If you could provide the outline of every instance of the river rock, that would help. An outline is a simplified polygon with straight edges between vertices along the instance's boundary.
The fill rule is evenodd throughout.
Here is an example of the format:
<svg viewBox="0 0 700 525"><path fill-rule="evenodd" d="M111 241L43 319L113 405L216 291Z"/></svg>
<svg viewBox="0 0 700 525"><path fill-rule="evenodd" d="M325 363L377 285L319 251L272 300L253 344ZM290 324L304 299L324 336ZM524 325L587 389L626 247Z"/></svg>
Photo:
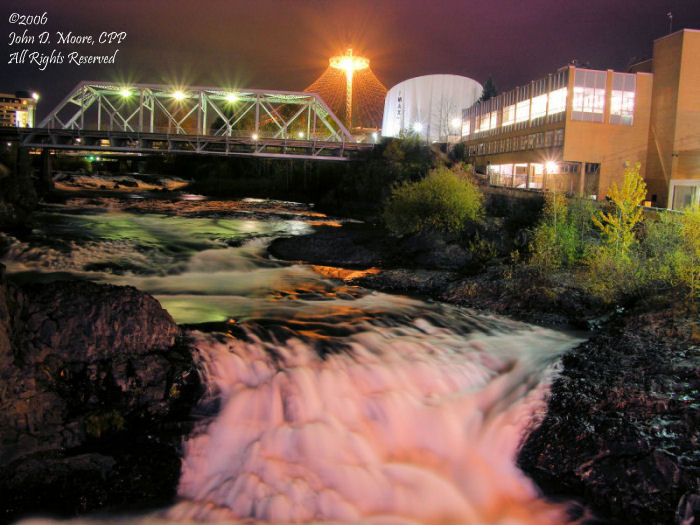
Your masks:
<svg viewBox="0 0 700 525"><path fill-rule="evenodd" d="M529 436L519 456L520 467L538 482L547 495L582 498L604 517L612 517L622 523L651 525L675 523L690 524L698 506L700 466L700 448L698 444L698 423L700 416L700 342L689 316L675 314L671 307L664 310L639 315L631 314L623 324L596 334L587 342L569 351L563 358L563 372L553 385L545 419Z"/></svg>
<svg viewBox="0 0 700 525"><path fill-rule="evenodd" d="M40 200L28 168L19 170L0 164L0 228L23 228L29 216Z"/></svg>
<svg viewBox="0 0 700 525"><path fill-rule="evenodd" d="M189 349L179 341L179 327L154 298L133 288L69 281L14 287L0 274L0 495L0 522L34 511L69 515L102 508L130 508L167 502L173 497L179 475L178 449L182 435L190 431L189 412L199 394L198 376Z"/></svg>

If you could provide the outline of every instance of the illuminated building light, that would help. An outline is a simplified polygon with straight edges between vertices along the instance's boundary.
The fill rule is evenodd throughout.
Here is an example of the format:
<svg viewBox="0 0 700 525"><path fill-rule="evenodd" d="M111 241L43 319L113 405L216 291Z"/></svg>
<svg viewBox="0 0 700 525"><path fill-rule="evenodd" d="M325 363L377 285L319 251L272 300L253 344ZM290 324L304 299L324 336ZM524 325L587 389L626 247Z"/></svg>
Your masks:
<svg viewBox="0 0 700 525"><path fill-rule="evenodd" d="M36 101L38 101L40 97L38 93L34 92L33 92L31 96Z"/></svg>
<svg viewBox="0 0 700 525"><path fill-rule="evenodd" d="M298 135L299 138L304 138L304 133L300 131L299 131L297 135Z"/></svg>
<svg viewBox="0 0 700 525"><path fill-rule="evenodd" d="M228 93L225 98L227 102L232 103L238 101L238 96L234 93Z"/></svg>
<svg viewBox="0 0 700 525"><path fill-rule="evenodd" d="M556 162L552 161L548 161L545 165L546 171L551 174L552 173L557 173L558 171L558 166Z"/></svg>
<svg viewBox="0 0 700 525"><path fill-rule="evenodd" d="M131 94L130 90L127 88L122 88L124 89L120 90L120 95L125 98L130 96Z"/></svg>
<svg viewBox="0 0 700 525"><path fill-rule="evenodd" d="M421 122L415 122L412 127L413 131L416 133L421 133L423 129L423 126Z"/></svg>
<svg viewBox="0 0 700 525"><path fill-rule="evenodd" d="M456 117L452 119L452 127L456 129L459 129L462 121L461 120L461 119Z"/></svg>
<svg viewBox="0 0 700 525"><path fill-rule="evenodd" d="M372 138L375 142L378 138L378 133L376 132L372 132Z"/></svg>
<svg viewBox="0 0 700 525"><path fill-rule="evenodd" d="M257 133L253 133L251 137L253 139L251 140L257 141L259 139L259 135Z"/></svg>
<svg viewBox="0 0 700 525"><path fill-rule="evenodd" d="M187 96L185 93L179 90L177 91L176 91L172 94L172 98L179 101L184 100Z"/></svg>

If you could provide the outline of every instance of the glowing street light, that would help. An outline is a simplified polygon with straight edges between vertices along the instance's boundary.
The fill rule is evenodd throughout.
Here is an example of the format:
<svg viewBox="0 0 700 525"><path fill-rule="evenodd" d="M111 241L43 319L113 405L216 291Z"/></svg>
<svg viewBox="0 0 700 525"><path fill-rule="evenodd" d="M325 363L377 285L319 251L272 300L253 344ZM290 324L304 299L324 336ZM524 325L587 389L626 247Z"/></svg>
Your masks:
<svg viewBox="0 0 700 525"><path fill-rule="evenodd" d="M238 96L234 93L230 93L225 96L226 101L230 103L234 103L234 102L238 101Z"/></svg>
<svg viewBox="0 0 700 525"><path fill-rule="evenodd" d="M353 55L352 48L349 48L344 55L332 56L329 61L331 67L345 71L346 75L346 122L349 128L352 126L352 85L354 72L360 70L365 69L369 67L369 59L362 57Z"/></svg>
<svg viewBox="0 0 700 525"><path fill-rule="evenodd" d="M548 161L547 163L546 161L545 167L548 173L553 174L551 173L556 173L558 170L558 166L556 162L552 161Z"/></svg>
<svg viewBox="0 0 700 525"><path fill-rule="evenodd" d="M257 133L253 133L251 137L253 139L251 140L257 141L259 139L259 135Z"/></svg>
<svg viewBox="0 0 700 525"><path fill-rule="evenodd" d="M372 137L373 141L375 141L376 142L378 138L378 133L376 132L372 132Z"/></svg>
<svg viewBox="0 0 700 525"><path fill-rule="evenodd" d="M299 131L298 134L297 134L300 139L303 138L304 138L304 133L301 131Z"/></svg>
<svg viewBox="0 0 700 525"><path fill-rule="evenodd" d="M456 117L452 119L451 123L453 128L459 130L459 129L461 125L462 121L460 118Z"/></svg>
<svg viewBox="0 0 700 525"><path fill-rule="evenodd" d="M35 101L38 101L40 97L38 93L34 92L33 92L31 96Z"/></svg>
<svg viewBox="0 0 700 525"><path fill-rule="evenodd" d="M422 132L423 128L423 126L421 122L415 122L412 127L413 131L418 134L419 134Z"/></svg>
<svg viewBox="0 0 700 525"><path fill-rule="evenodd" d="M126 98L132 95L129 89L127 88L122 88L119 93L122 97Z"/></svg>
<svg viewBox="0 0 700 525"><path fill-rule="evenodd" d="M182 91L178 90L172 94L172 98L173 98L178 101L181 101L185 99L186 98L186 94Z"/></svg>

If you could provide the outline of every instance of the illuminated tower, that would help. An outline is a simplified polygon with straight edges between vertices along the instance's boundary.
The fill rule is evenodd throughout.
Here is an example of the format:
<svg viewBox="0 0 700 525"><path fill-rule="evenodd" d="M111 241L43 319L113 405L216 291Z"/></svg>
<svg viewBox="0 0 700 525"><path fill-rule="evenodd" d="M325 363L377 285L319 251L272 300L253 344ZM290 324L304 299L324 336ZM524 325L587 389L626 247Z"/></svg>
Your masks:
<svg viewBox="0 0 700 525"><path fill-rule="evenodd" d="M335 113L339 116L344 113L344 122L348 128L368 128L377 129L381 126L384 98L387 90L371 71L368 58L354 55L351 47L345 54L331 57L329 61L329 67L315 82L305 89L305 91L318 93Z"/></svg>

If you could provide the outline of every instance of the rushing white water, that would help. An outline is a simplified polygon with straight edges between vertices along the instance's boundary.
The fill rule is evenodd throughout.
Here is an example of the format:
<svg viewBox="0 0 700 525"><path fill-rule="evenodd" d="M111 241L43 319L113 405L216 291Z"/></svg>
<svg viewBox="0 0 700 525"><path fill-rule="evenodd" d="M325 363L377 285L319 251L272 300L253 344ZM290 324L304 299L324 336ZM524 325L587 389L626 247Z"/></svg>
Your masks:
<svg viewBox="0 0 700 525"><path fill-rule="evenodd" d="M208 414L185 443L178 504L158 514L115 522L352 523L379 524L557 524L567 522L566 507L541 500L534 484L514 466L518 447L529 426L543 413L547 389L559 354L578 341L567 335L434 303L351 288L323 278L304 265L290 265L265 258L265 241L257 239L229 247L259 233L271 235L304 231L307 227L297 221L235 221L124 214L107 214L46 220L47 238L59 227L70 233L67 243L51 249L13 240L4 261L14 273L60 271L99 281L133 285L154 294L179 323L222 322L219 333L189 332L199 356L208 393L201 410Z"/></svg>
<svg viewBox="0 0 700 525"><path fill-rule="evenodd" d="M507 334L492 332L457 333L419 318L407 325L387 327L365 325L347 337L348 350L321 358L310 342L293 336L283 343L248 333L245 340L196 334L196 344L203 355L210 395L221 399L220 412L187 441L179 494L185 500L166 513L169 518L214 521L250 518L269 523L409 523L538 524L566 522L564 508L539 501L534 485L513 465L517 447L532 417L543 409L543 397L551 371L544 368L572 339L548 331L524 328Z"/></svg>

